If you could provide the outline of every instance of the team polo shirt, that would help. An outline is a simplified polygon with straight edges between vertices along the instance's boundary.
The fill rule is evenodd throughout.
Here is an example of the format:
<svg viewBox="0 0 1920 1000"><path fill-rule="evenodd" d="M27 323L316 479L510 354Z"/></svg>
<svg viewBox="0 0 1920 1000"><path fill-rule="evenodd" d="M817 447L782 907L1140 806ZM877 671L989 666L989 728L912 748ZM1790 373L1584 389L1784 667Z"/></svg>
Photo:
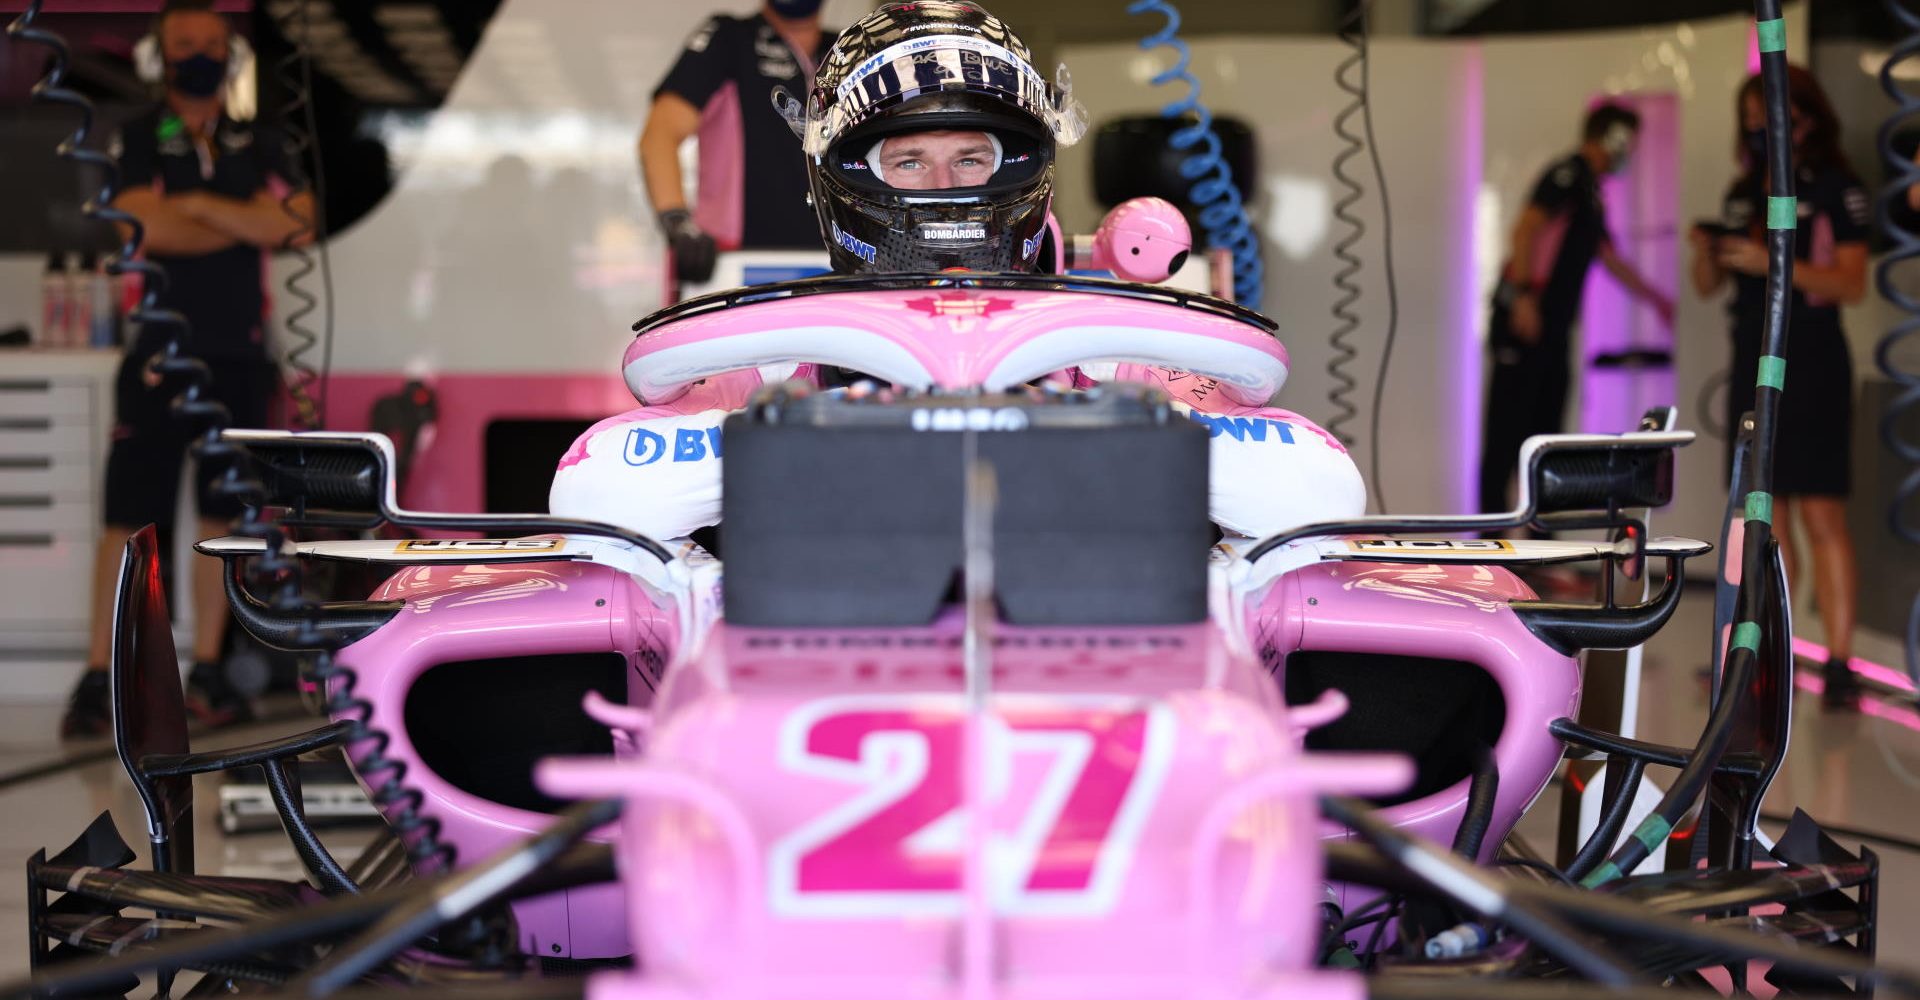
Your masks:
<svg viewBox="0 0 1920 1000"><path fill-rule="evenodd" d="M117 141L121 190L152 186L167 195L200 190L239 200L251 199L277 178L286 177L284 152L277 132L221 115L205 142L196 142L180 118L162 104L123 125ZM211 254L183 256L148 253L149 260L165 269L168 280L159 305L181 312L191 329L185 348L203 358L256 358L265 356L264 322L263 251L249 244L239 243Z"/></svg>
<svg viewBox="0 0 1920 1000"><path fill-rule="evenodd" d="M1602 245L1610 240L1598 180L1588 160L1576 153L1550 166L1538 181L1529 199L1529 205L1542 209L1548 218L1547 224L1536 234L1528 273L1538 292L1544 335L1566 331L1578 314L1589 268Z"/></svg>
<svg viewBox="0 0 1920 1000"><path fill-rule="evenodd" d="M701 110L697 198L691 214L722 248L818 248L822 241L816 216L806 200L807 184L801 143L774 106L772 96L777 86L804 101L815 69L837 33L823 30L816 50L802 59L762 15L741 18L714 16L691 36L682 54L653 94L674 93Z"/></svg>

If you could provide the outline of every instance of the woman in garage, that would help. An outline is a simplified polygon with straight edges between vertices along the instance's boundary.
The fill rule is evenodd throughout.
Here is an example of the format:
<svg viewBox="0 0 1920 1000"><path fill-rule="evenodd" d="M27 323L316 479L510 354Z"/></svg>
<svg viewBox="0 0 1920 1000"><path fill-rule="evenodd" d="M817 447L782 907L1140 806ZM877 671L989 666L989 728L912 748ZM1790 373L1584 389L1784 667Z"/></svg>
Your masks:
<svg viewBox="0 0 1920 1000"><path fill-rule="evenodd" d="M1814 75L1798 66L1788 69L1798 223L1788 347L1775 455L1774 520L1791 582L1805 554L1810 556L1815 601L1826 635L1829 657L1824 667L1824 704L1847 708L1858 702L1858 683L1849 666L1857 600L1856 562L1847 521L1851 455L1853 374L1839 308L1861 301L1867 289L1868 195L1840 151L1838 119ZM1724 197L1719 227L1699 226L1691 232L1693 286L1704 297L1732 284L1728 310L1733 343L1733 371L1728 402L1729 428L1754 407L1756 375L1760 368L1766 276L1766 134L1760 77L1747 79L1737 96L1738 153L1743 169Z"/></svg>

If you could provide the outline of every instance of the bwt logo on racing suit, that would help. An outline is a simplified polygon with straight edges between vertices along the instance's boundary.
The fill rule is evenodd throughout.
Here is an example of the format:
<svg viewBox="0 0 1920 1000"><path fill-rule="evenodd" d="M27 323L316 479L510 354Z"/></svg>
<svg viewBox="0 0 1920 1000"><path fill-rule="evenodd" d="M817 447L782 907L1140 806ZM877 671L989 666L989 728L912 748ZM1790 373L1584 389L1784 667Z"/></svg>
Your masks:
<svg viewBox="0 0 1920 1000"><path fill-rule="evenodd" d="M652 465L671 452L671 463L693 463L722 457L722 434L720 426L702 428L680 428L673 431L673 443L670 450L666 438L661 434L642 427L629 428L623 456L627 464L638 467Z"/></svg>
<svg viewBox="0 0 1920 1000"><path fill-rule="evenodd" d="M1209 428L1210 438L1217 439L1225 435L1242 442L1266 442L1270 431L1274 434L1272 438L1282 444L1294 444L1293 425L1285 421L1268 417L1219 416L1194 411L1189 414L1192 420Z"/></svg>

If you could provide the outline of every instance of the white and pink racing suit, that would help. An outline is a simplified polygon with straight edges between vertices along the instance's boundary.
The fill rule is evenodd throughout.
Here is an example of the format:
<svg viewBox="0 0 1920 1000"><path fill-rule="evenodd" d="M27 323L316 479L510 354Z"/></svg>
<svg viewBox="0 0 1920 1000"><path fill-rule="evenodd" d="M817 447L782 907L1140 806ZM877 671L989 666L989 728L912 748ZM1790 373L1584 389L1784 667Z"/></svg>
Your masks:
<svg viewBox="0 0 1920 1000"><path fill-rule="evenodd" d="M721 520L722 421L743 406L757 388L788 378L813 379L812 365L730 373L705 380L669 403L640 407L599 422L578 438L559 464L549 496L554 514L617 524L656 538L677 538ZM1216 380L1184 371L1132 364L1083 366L1054 380L1081 389L1106 381L1147 383L1166 391L1177 407L1210 430L1210 517L1225 533L1257 538L1306 523L1363 515L1367 497L1360 473L1343 446L1311 421L1284 409L1235 404L1219 391Z"/></svg>

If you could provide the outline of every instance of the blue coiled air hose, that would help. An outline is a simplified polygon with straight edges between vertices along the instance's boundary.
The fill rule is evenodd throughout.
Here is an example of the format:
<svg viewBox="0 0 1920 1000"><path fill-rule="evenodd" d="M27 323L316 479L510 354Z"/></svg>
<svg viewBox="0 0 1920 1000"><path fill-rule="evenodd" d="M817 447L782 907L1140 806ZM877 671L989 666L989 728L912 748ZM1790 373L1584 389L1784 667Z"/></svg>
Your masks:
<svg viewBox="0 0 1920 1000"><path fill-rule="evenodd" d="M1175 65L1150 79L1155 87L1178 81L1186 83L1186 95L1162 108L1163 117L1190 121L1173 132L1169 142L1175 150L1190 153L1179 165L1181 176L1192 184L1187 197L1197 210L1208 250L1227 249L1232 255L1235 300L1257 309L1262 304L1263 268L1260 241L1245 210L1242 194L1232 177L1218 136L1213 129L1211 111L1200 101L1201 83L1189 68L1191 54L1188 45L1176 36L1181 22L1177 9L1165 0L1135 0L1126 7L1130 15L1160 12L1167 24L1141 41L1141 49L1170 48L1176 55Z"/></svg>

